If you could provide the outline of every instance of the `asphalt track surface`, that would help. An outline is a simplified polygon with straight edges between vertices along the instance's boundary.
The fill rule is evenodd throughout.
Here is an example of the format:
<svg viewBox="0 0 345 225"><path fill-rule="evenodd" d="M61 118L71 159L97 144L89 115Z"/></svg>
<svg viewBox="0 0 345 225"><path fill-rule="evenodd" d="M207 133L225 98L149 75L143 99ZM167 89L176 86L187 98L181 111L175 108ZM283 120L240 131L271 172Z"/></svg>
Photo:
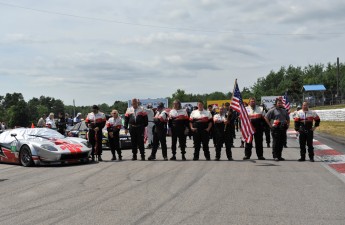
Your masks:
<svg viewBox="0 0 345 225"><path fill-rule="evenodd" d="M299 224L303 225L314 224L345 224L345 182L328 169L318 158L315 162L298 162L299 155L298 142L289 135L288 148L283 151L284 161L273 161L270 147L264 149L265 161L258 161L254 150L251 160L243 161L243 148L238 148L240 141L236 138L233 153L234 161L227 161L223 151L221 161L205 161L202 151L199 161L192 161L193 145L190 139L187 143L187 161L181 161L181 153L177 154L178 161L162 161L161 151L158 152L156 161L131 161L131 150L124 150L124 162L110 161L110 152L106 151L103 157L105 161L86 165L50 166L26 168L14 165L0 164L0 224L159 224L249 224L276 225ZM215 157L215 151L211 140L211 158ZM152 150L147 150L147 157ZM170 137L167 144L170 146ZM169 158L171 153L169 148Z"/></svg>

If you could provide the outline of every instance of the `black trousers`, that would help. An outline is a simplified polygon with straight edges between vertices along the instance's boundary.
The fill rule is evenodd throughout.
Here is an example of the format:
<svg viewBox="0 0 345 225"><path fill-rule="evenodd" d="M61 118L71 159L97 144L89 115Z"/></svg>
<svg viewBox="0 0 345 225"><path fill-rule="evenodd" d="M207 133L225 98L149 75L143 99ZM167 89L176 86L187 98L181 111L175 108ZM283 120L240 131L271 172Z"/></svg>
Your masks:
<svg viewBox="0 0 345 225"><path fill-rule="evenodd" d="M272 143L271 142L271 134L270 127L269 126L265 126L264 131L267 145L268 144Z"/></svg>
<svg viewBox="0 0 345 225"><path fill-rule="evenodd" d="M286 131L287 129L283 127L273 127L272 130L272 135L273 141L272 150L273 158L278 158L278 159L282 157L282 153L283 147L285 143L286 139Z"/></svg>
<svg viewBox="0 0 345 225"><path fill-rule="evenodd" d="M112 155L115 156L115 149L119 157L122 157L122 152L120 146L120 144L119 131L116 132L113 132L113 138L111 138L108 134L108 138L111 151Z"/></svg>
<svg viewBox="0 0 345 225"><path fill-rule="evenodd" d="M155 159L157 151L160 142L161 145L163 158L167 158L167 149L166 138L167 130L165 129L159 130L155 129L153 133L153 145L151 154Z"/></svg>
<svg viewBox="0 0 345 225"><path fill-rule="evenodd" d="M256 151L257 157L263 157L263 129L256 129L255 133L254 134L254 138ZM246 143L245 146L245 156L250 158L252 154L252 146L253 148L252 142L250 143Z"/></svg>
<svg viewBox="0 0 345 225"><path fill-rule="evenodd" d="M309 158L312 159L313 159L314 155L313 138L313 132L312 130L309 130L305 131L301 131L299 134L299 138L300 150L301 158L305 158L306 150L306 145L308 146L308 150Z"/></svg>
<svg viewBox="0 0 345 225"><path fill-rule="evenodd" d="M97 155L102 155L102 139L103 137L102 130L100 130L96 132L92 129L90 129L89 132L88 136L90 144L92 145L92 149L91 154L92 156Z"/></svg>
<svg viewBox="0 0 345 225"><path fill-rule="evenodd" d="M226 153L226 155L228 159L232 158L232 153L231 148L233 144L233 132L230 132L230 130L226 130L226 131L218 129L215 129L215 134L214 138L216 139L216 149L215 147L216 153L216 158L219 159L220 159L221 155L221 148L222 148L224 143L225 143ZM229 129L233 130L233 128L231 126Z"/></svg>
<svg viewBox="0 0 345 225"><path fill-rule="evenodd" d="M177 143L177 138L179 141L180 148L181 150L181 154L183 155L187 152L185 151L186 145L186 136L184 132L185 131L185 127L184 126L180 128L176 128L172 127L171 129L172 133L172 145L171 147L173 156L174 155L176 155Z"/></svg>
<svg viewBox="0 0 345 225"><path fill-rule="evenodd" d="M194 132L193 132L194 150L194 159L199 159L199 155L201 146L201 142L202 143L204 154L204 155L206 159L210 159L209 142L209 134L206 130L202 129L198 129Z"/></svg>
<svg viewBox="0 0 345 225"><path fill-rule="evenodd" d="M138 148L142 157L145 157L144 139L144 134L145 128L144 126L134 127L130 126L129 130L131 138L132 150L133 155L137 156Z"/></svg>

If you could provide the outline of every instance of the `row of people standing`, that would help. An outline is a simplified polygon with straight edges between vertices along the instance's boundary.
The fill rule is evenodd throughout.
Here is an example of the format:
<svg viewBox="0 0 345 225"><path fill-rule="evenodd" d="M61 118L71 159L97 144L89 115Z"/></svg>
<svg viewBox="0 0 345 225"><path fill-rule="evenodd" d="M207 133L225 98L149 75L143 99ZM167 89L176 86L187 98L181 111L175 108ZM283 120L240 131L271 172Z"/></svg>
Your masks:
<svg viewBox="0 0 345 225"><path fill-rule="evenodd" d="M154 124L153 135L153 144L151 154L147 160L155 160L159 143L162 148L162 155L164 160L168 160L166 140L167 128L168 122L172 135L172 156L169 160L176 160L177 146L177 140L179 140L179 145L181 150L182 160L186 160L186 135L189 127L193 134L194 146L194 153L193 160L199 160L200 148L202 147L206 160L210 160L209 141L209 132L212 126L214 127L214 135L216 151L216 156L215 160L219 160L221 156L221 149L225 143L226 155L229 160L233 160L231 150L235 129L235 121L237 117L236 113L229 108L220 108L220 112L212 117L211 111L205 110L202 102L198 102L198 109L193 111L188 117L186 110L181 108L181 103L176 99L173 104L173 108L169 113L164 110L164 104L160 103L152 120ZM286 132L289 126L290 118L284 107L281 99L276 100L275 107L265 112L263 108L256 105L255 99L251 97L249 105L246 108L251 122L255 129L254 137L256 152L259 160L266 160L263 156L263 134L265 130L265 125L269 127L272 133L273 140L272 153L274 160L278 161L283 160L282 153L283 147L286 141ZM144 108L140 107L137 99L132 99L132 106L127 109L125 116L125 123L124 125L126 134L129 132L131 136L133 160L137 160L138 148L141 156L141 160L145 160L144 132L149 123L147 112ZM109 133L109 139L114 161L116 159L115 150L117 151L120 160L122 159L121 152L119 145L119 131L122 125L121 120L116 110L112 111L112 117L106 122L104 113L99 114L97 106L93 106L93 113L87 115L86 121L90 128L95 130L95 134L89 132L89 135L95 135L104 126L105 122ZM301 161L305 160L305 144L307 142L310 160L313 161L312 132L319 125L320 121L315 112L308 112L307 103L303 103L305 106L302 111L297 114L295 121L295 127L300 133ZM96 136L95 140L89 139L93 146L92 159L96 154L101 162L101 138ZM246 143L244 160L250 159L253 147L252 143ZM315 120L315 126L312 125ZM93 125L90 127L90 121Z"/></svg>
<svg viewBox="0 0 345 225"><path fill-rule="evenodd" d="M169 113L165 111L163 103L160 103L157 108L157 111L152 120L154 124L153 135L153 144L151 154L148 158L148 160L155 160L159 143L162 148L162 155L164 160L168 160L166 140L167 128L168 122L171 129L172 141L172 156L169 160L176 160L177 146L177 142L178 140L181 151L182 160L186 160L185 154L186 142L186 137L189 128L192 131L194 143L194 153L193 160L199 160L200 148L202 147L206 160L210 160L209 141L209 133L213 123L216 124L215 129L217 129L215 133L216 147L217 145L216 155L216 159L219 160L222 146L225 142L226 146L227 159L232 160L231 147L233 143L234 123L236 115L222 108L221 114L213 117L209 111L204 109L204 105L202 102L198 102L198 109L191 112L190 116L188 116L187 111L181 108L181 102L178 100L174 100L173 107ZM128 108L125 115L125 132L130 133L132 142L132 160L137 160L137 149L139 148L141 160L145 160L144 131L149 122L146 110L139 106L137 99L132 99L132 107Z"/></svg>
<svg viewBox="0 0 345 225"><path fill-rule="evenodd" d="M67 125L72 126L82 121L82 115L81 113L77 113L77 114L74 118L70 117L68 113L59 112L57 120L56 118L55 120L54 113L51 112L48 116L47 118L46 114L44 114L40 118L37 123L37 127L47 127L53 129L57 129L60 133L64 134Z"/></svg>
<svg viewBox="0 0 345 225"><path fill-rule="evenodd" d="M262 107L256 105L254 98L250 98L249 106L246 107L248 115L255 130L254 136L256 153L259 160L266 160L263 156L263 131L264 133L267 125L271 131L273 140L272 151L273 159L276 161L281 161L285 160L282 156L282 152L287 140L287 130L290 124L290 117L287 111L284 107L283 101L281 98L277 98L275 102L275 106L266 112ZM311 162L314 162L313 144L312 143L314 130L320 125L320 119L315 111L309 111L308 103L304 101L302 109L297 112L294 119L295 125L295 129L299 135L300 150L301 158L297 161L305 161L306 149L306 144L308 147L309 158ZM246 143L244 160L250 159L252 151L252 143Z"/></svg>

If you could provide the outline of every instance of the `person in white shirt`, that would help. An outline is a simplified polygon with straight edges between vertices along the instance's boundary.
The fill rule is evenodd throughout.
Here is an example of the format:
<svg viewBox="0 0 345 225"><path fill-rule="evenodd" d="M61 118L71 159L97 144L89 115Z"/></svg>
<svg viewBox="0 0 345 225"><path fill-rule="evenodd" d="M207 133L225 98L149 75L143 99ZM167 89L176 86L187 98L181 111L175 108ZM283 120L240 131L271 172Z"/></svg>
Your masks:
<svg viewBox="0 0 345 225"><path fill-rule="evenodd" d="M54 117L54 113L51 112L47 118L46 119L46 127L53 129L56 129L57 128L56 125Z"/></svg>
<svg viewBox="0 0 345 225"><path fill-rule="evenodd" d="M195 147L193 160L199 160L199 154L201 146L201 142L206 160L210 160L209 141L209 133L212 126L212 117L211 113L207 110L204 109L204 105L203 102L199 101L198 104L198 109L194 110L191 114L189 119L190 121L190 128L193 133L194 147L194 149Z"/></svg>
<svg viewBox="0 0 345 225"><path fill-rule="evenodd" d="M81 122L82 115L79 111L79 114L78 112L76 116L73 120L73 123L74 125L80 122Z"/></svg>
<svg viewBox="0 0 345 225"><path fill-rule="evenodd" d="M112 117L110 117L106 123L106 127L108 132L108 137L112 155L112 159L110 160L116 160L116 156L115 151L116 149L116 153L117 151L120 162L122 159L122 152L120 146L120 139L119 134L120 130L122 127L122 119L119 115L118 111L114 109L113 109L111 113Z"/></svg>
<svg viewBox="0 0 345 225"><path fill-rule="evenodd" d="M152 148L153 140L153 131L154 123L153 119L154 117L154 113L152 109L152 104L148 104L146 109L145 110L147 114L148 120L147 132L147 138L148 146L145 148Z"/></svg>

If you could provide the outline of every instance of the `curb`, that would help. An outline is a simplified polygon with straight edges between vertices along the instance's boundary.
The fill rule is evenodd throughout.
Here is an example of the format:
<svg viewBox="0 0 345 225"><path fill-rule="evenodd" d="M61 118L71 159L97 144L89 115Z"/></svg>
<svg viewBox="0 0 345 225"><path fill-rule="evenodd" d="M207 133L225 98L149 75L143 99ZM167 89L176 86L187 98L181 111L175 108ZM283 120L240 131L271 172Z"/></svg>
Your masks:
<svg viewBox="0 0 345 225"><path fill-rule="evenodd" d="M317 140L313 139L314 153L317 159L323 162L324 166L332 172L339 175L342 180L345 180L345 154L334 149L328 146L323 144ZM297 139L297 135L296 137L297 132L293 130L288 130L287 134L290 137Z"/></svg>

